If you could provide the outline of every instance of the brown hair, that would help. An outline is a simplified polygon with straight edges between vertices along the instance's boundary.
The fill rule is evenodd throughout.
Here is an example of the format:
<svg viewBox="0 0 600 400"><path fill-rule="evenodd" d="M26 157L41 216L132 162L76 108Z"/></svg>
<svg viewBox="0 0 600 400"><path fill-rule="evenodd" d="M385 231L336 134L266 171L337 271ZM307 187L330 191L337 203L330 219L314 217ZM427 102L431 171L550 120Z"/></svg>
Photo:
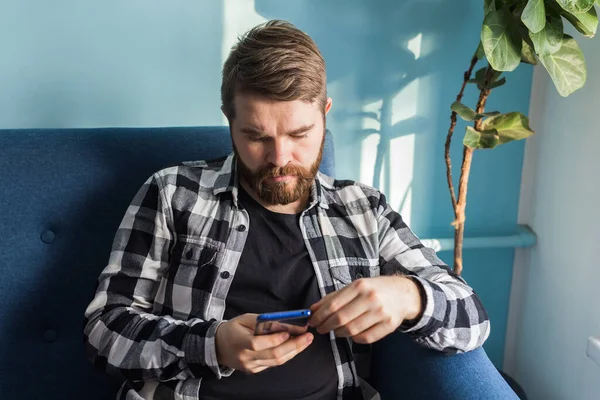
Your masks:
<svg viewBox="0 0 600 400"><path fill-rule="evenodd" d="M318 101L324 110L327 100L325 62L315 42L306 34L287 21L273 20L253 28L242 36L232 48L228 57L224 64L222 74L221 97L224 112L230 122L235 118L234 99L236 92L254 93L279 101L303 100L310 102Z"/></svg>

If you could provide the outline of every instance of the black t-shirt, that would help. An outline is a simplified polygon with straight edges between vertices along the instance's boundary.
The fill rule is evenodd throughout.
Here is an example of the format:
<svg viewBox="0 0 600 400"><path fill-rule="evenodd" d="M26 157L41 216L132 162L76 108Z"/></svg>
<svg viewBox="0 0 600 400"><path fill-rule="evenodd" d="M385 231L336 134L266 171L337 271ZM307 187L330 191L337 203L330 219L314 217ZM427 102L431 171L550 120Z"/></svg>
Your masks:
<svg viewBox="0 0 600 400"><path fill-rule="evenodd" d="M245 313L263 313L308 308L320 299L317 279L299 225L300 214L295 215L274 213L264 208L239 187L239 200L250 216L249 234L227 298L224 319L228 320ZM205 400L222 399L246 399L327 400L336 398L338 379L329 336L320 334L311 329L315 337L311 345L291 360L281 366L268 369L258 374L247 374L236 370L231 377L219 379L203 378L200 390L200 398Z"/></svg>

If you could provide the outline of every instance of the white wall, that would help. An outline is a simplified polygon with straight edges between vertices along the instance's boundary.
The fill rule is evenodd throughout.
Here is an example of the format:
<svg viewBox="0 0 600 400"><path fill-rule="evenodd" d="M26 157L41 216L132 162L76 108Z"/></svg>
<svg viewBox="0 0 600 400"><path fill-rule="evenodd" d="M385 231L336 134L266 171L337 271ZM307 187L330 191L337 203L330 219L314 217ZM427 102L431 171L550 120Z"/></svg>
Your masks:
<svg viewBox="0 0 600 400"><path fill-rule="evenodd" d="M588 336L600 336L600 166L600 39L584 40L579 34L578 41L586 57L588 76L587 86L565 99L559 96L543 67L535 67L530 114L531 124L537 134L527 142L523 176L520 209L520 222L530 225L538 235L538 244L534 249L519 250L516 256L505 355L505 370L519 381L531 400L566 399L586 400L600 399L600 368L585 355Z"/></svg>

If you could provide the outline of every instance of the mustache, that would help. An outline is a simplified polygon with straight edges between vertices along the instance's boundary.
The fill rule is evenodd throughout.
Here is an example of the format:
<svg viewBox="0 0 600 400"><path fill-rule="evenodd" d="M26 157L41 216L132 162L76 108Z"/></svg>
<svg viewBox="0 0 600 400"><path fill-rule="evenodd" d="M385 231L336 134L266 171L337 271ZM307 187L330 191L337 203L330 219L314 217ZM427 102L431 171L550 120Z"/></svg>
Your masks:
<svg viewBox="0 0 600 400"><path fill-rule="evenodd" d="M305 168L298 166L290 165L282 167L265 167L260 170L258 175L262 178L274 178L284 176L294 176L305 179L311 179L312 175L310 171Z"/></svg>

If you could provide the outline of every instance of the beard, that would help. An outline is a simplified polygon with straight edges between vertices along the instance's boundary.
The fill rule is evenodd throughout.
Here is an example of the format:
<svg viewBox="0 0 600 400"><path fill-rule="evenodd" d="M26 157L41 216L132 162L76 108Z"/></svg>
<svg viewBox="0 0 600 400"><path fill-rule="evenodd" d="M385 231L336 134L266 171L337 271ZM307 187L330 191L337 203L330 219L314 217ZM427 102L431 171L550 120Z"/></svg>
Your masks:
<svg viewBox="0 0 600 400"><path fill-rule="evenodd" d="M299 200L310 192L315 178L322 160L325 137L325 133L324 135L316 161L308 168L295 165L287 165L283 167L265 166L253 172L242 160L234 144L233 146L237 161L237 165L239 176L254 192L262 201L270 205L286 205L295 202ZM283 176L292 176L297 179L285 182L267 181L271 178L280 177Z"/></svg>

